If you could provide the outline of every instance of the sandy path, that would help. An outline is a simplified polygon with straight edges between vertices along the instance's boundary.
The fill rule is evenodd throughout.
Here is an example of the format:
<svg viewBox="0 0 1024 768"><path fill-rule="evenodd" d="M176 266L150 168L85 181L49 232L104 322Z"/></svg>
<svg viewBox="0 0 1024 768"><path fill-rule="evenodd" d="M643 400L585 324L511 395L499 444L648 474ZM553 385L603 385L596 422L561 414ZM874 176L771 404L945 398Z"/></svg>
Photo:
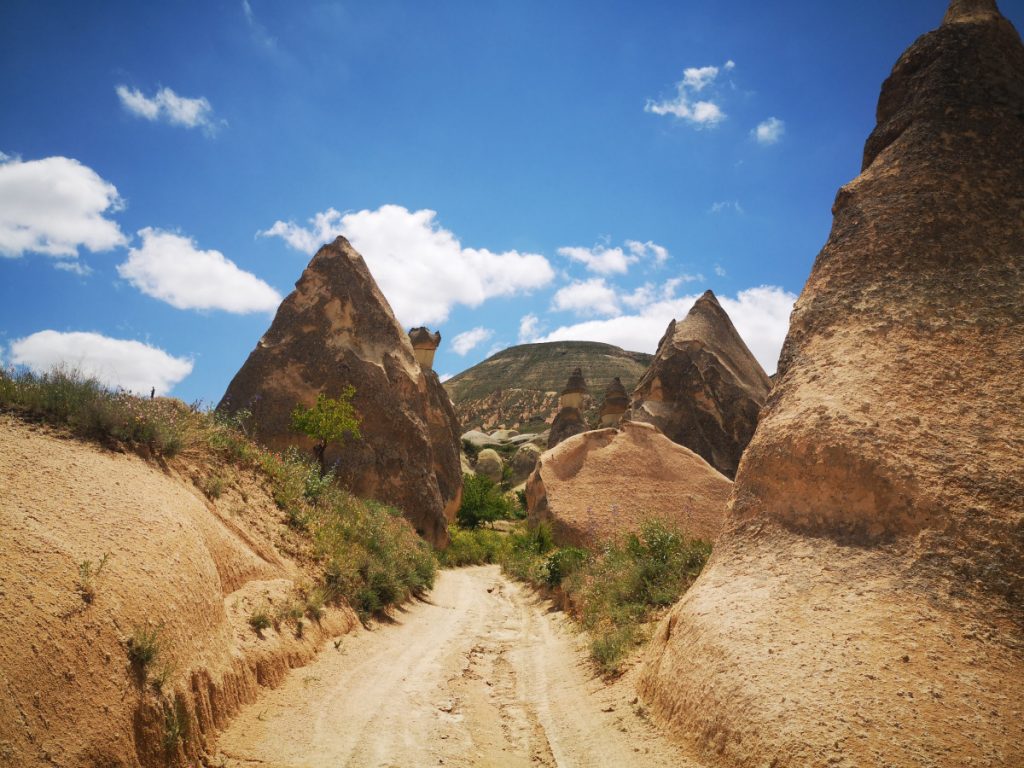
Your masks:
<svg viewBox="0 0 1024 768"><path fill-rule="evenodd" d="M240 714L219 740L223 758L230 768L277 766L283 768L457 766L615 766L694 766L659 735L636 704L631 675L610 686L593 676L577 637L565 624L566 619L524 588L504 578L495 565L441 572L428 602L415 603L396 615L396 621L343 637L335 649L329 644L313 664L291 673L286 683Z"/></svg>

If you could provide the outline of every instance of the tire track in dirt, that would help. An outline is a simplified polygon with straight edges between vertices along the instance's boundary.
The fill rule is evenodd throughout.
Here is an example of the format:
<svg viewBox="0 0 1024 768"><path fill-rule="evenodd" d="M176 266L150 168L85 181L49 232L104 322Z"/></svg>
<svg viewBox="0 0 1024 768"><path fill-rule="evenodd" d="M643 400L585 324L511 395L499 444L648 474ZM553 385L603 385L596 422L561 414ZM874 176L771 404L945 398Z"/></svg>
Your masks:
<svg viewBox="0 0 1024 768"><path fill-rule="evenodd" d="M566 623L565 617L524 587L505 579L495 565L441 572L430 598L405 607L390 621L329 643L314 663L291 673L285 683L240 714L220 739L221 757L228 768L251 768L270 765L284 768L454 766L546 767L696 766L647 722L636 702L631 674L610 685L595 676L583 652L580 639Z"/></svg>

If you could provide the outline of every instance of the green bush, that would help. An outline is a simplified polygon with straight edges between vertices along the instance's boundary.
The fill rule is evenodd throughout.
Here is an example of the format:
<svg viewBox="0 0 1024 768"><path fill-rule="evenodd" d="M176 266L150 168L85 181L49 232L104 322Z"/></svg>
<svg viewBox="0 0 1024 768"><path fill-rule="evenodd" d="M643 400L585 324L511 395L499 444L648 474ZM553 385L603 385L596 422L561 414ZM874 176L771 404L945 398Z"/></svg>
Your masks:
<svg viewBox="0 0 1024 768"><path fill-rule="evenodd" d="M355 388L349 384L336 398L330 398L324 393L319 394L313 407L297 405L291 415L291 425L294 430L314 440L314 452L319 465L321 474L327 474L325 455L326 447L331 443L343 443L346 436L356 439L361 439L359 427L360 419L353 406L352 399L355 394Z"/></svg>
<svg viewBox="0 0 1024 768"><path fill-rule="evenodd" d="M547 586L552 587L559 586L565 578L574 573L584 566L590 557L589 552L580 548L569 547L558 549L548 555L545 562L545 582Z"/></svg>
<svg viewBox="0 0 1024 768"><path fill-rule="evenodd" d="M159 656L161 647L160 637L161 627L137 627L128 641L128 656L130 661L144 673L147 669Z"/></svg>
<svg viewBox="0 0 1024 768"><path fill-rule="evenodd" d="M481 475L465 474L463 478L463 492L461 505L457 513L457 522L460 527L466 529L474 529L486 523L491 523L499 519L507 519L511 514L513 505L498 485L488 478Z"/></svg>
<svg viewBox="0 0 1024 768"><path fill-rule="evenodd" d="M483 529L465 530L452 525L449 529L450 545L438 554L441 564L448 567L499 563L503 558L509 542L509 536L495 530Z"/></svg>
<svg viewBox="0 0 1024 768"><path fill-rule="evenodd" d="M273 623L269 610L266 606L260 606L249 616L248 621L250 626L257 634L261 634L265 630L271 627Z"/></svg>

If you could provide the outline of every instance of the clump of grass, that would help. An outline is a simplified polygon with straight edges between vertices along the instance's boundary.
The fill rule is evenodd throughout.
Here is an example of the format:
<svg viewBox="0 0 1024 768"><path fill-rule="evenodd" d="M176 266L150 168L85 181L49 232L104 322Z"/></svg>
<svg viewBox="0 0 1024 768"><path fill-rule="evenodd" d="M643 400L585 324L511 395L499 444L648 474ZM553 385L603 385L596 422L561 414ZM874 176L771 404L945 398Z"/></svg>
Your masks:
<svg viewBox="0 0 1024 768"><path fill-rule="evenodd" d="M189 734L189 719L188 712L183 702L176 695L172 702L164 702L164 728L162 738L162 743L166 755L171 759L181 745L187 742Z"/></svg>
<svg viewBox="0 0 1024 768"><path fill-rule="evenodd" d="M109 558L110 554L105 552L95 569L91 561L83 561L79 566L78 590L84 602L90 604L94 601L96 594L95 580L99 577Z"/></svg>
<svg viewBox="0 0 1024 768"><path fill-rule="evenodd" d="M262 634L263 631L271 627L273 623L269 608L264 605L260 605L249 615L248 622L251 628L258 634Z"/></svg>
<svg viewBox="0 0 1024 768"><path fill-rule="evenodd" d="M127 646L128 657L132 664L145 674L158 657L161 650L161 638L162 624L154 627L138 627L133 630L132 636L128 639Z"/></svg>
<svg viewBox="0 0 1024 768"><path fill-rule="evenodd" d="M214 474L205 478L201 484L201 489L205 496L212 500L218 499L223 493L226 483L225 478L219 474Z"/></svg>
<svg viewBox="0 0 1024 768"><path fill-rule="evenodd" d="M150 677L150 682L154 690L158 693L162 691L173 676L175 671L175 666L169 662L164 662L158 666Z"/></svg>

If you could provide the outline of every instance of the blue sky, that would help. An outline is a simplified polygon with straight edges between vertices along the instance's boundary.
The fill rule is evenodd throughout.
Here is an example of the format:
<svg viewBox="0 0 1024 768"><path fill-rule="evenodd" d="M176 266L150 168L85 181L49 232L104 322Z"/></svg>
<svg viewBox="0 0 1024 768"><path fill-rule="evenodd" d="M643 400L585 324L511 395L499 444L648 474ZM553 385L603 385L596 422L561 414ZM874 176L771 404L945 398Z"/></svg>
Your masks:
<svg viewBox="0 0 1024 768"><path fill-rule="evenodd" d="M592 338L652 352L669 319L684 315L696 294L713 288L766 368L773 370L789 310L827 236L835 190L857 174L881 84L901 51L942 19L944 0L868 0L833 3L562 2L382 2L54 3L5 0L0 12L0 360L38 366L64 359L124 386L216 402L321 241L343 232L361 250L404 325L427 323L445 336L434 365L440 373L455 374L500 348L529 339ZM1024 23L1024 0L1001 0L1001 9L1019 29Z"/></svg>

